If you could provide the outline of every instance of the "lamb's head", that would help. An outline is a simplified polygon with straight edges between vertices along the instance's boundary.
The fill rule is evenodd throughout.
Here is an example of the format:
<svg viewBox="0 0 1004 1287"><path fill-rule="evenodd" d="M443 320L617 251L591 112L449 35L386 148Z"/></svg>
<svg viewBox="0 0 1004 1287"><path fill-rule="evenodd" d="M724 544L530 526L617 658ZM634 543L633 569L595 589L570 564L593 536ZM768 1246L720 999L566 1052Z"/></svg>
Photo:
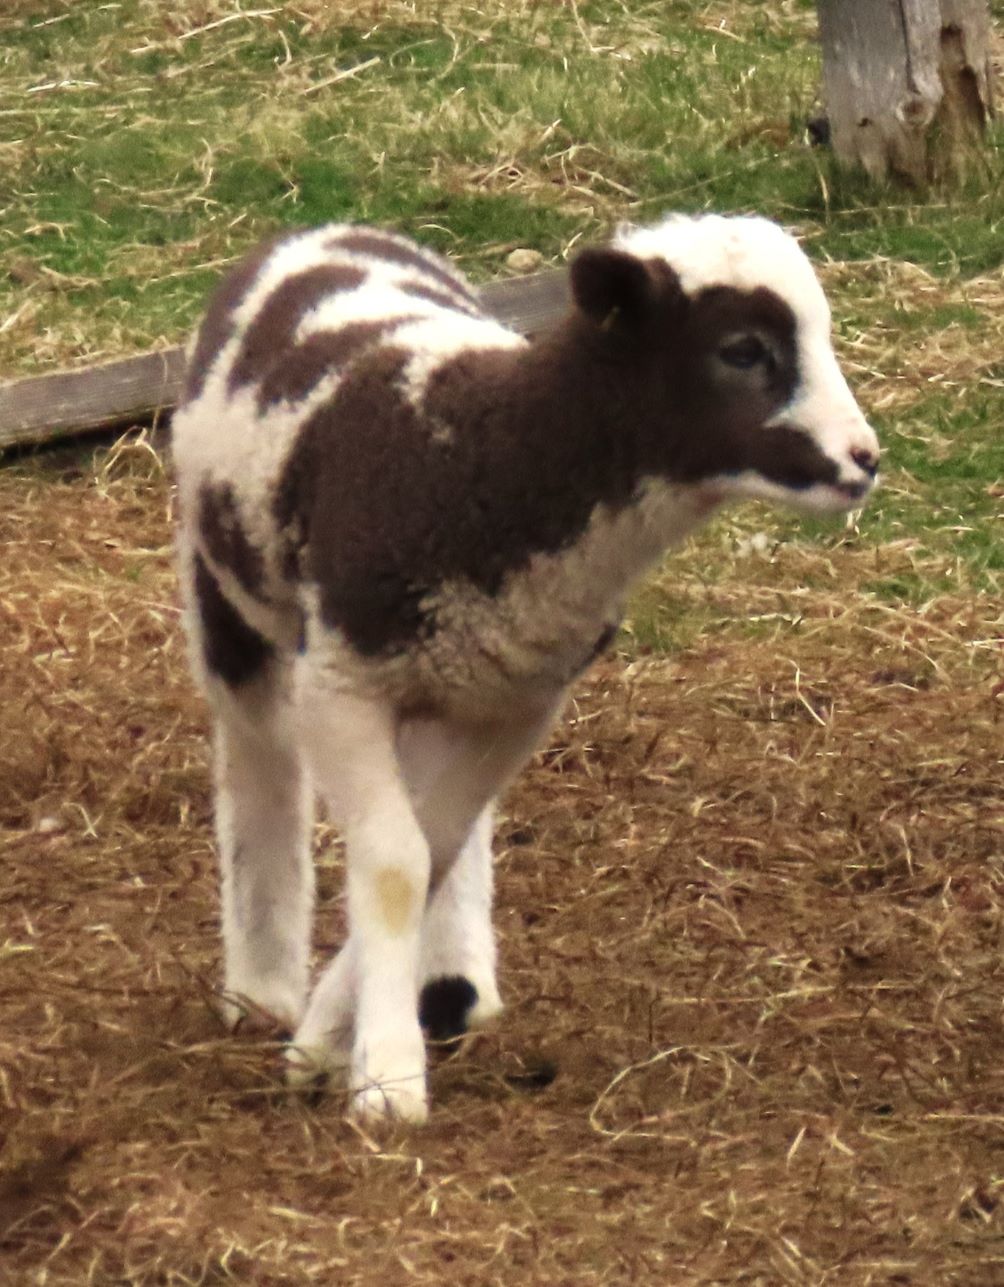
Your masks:
<svg viewBox="0 0 1004 1287"><path fill-rule="evenodd" d="M793 237L768 220L751 217L674 217L657 226L622 232L610 247L584 250L572 264L572 293L586 325L594 328L594 340L619 363L629 363L643 388L644 453L648 467L669 477L700 486L710 497L757 496L817 512L837 512L861 505L874 484L879 458L878 443L841 374L830 342L830 310L813 268Z"/></svg>

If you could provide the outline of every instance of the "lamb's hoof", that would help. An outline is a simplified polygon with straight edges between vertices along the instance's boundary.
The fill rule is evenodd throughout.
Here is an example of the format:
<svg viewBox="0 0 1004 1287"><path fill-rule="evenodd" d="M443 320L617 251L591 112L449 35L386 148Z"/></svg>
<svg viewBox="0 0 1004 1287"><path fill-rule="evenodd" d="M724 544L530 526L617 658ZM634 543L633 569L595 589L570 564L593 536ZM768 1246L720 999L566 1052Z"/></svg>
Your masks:
<svg viewBox="0 0 1004 1287"><path fill-rule="evenodd" d="M425 1124L428 1119L428 1107L424 1085L419 1089L399 1084L385 1083L368 1085L356 1091L352 1099L351 1112L353 1117L369 1126L398 1123L416 1126Z"/></svg>
<svg viewBox="0 0 1004 1287"><path fill-rule="evenodd" d="M236 1033L250 1033L264 1037L287 1038L292 1035L299 1023L301 1007L286 1002L273 1005L260 1004L243 993L225 992L215 999L215 1010L228 1031Z"/></svg>
<svg viewBox="0 0 1004 1287"><path fill-rule="evenodd" d="M292 1044L284 1051L285 1079L287 1087L294 1092L310 1093L323 1090L330 1081L344 1076L348 1063L348 1055L340 1056L339 1052L329 1047Z"/></svg>
<svg viewBox="0 0 1004 1287"><path fill-rule="evenodd" d="M422 989L419 1002L419 1022L432 1041L448 1041L457 1039L470 1029L484 1026L501 1012L502 1004L493 982L485 980L479 988L464 976L444 976L428 981Z"/></svg>
<svg viewBox="0 0 1004 1287"><path fill-rule="evenodd" d="M473 1030L483 1028L500 1015L504 1008L503 1003L493 977L476 978L474 984L477 1000L466 1016L468 1027Z"/></svg>

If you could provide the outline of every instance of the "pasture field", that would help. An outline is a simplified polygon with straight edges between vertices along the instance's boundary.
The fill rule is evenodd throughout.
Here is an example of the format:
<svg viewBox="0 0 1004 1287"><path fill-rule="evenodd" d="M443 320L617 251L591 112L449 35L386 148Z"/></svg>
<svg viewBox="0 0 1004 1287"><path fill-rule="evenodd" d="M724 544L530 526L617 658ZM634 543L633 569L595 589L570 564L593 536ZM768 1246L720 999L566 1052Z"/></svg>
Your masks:
<svg viewBox="0 0 1004 1287"><path fill-rule="evenodd" d="M839 354L886 447L882 490L850 524L804 524L751 505L726 514L641 588L615 647L585 679L554 738L512 790L499 825L497 913L506 1014L495 1028L433 1054L431 1125L375 1135L346 1120L340 1092L315 1102L288 1096L278 1076L278 1040L222 1033L213 1011L218 942L205 711L188 678L170 550L172 497L163 428L4 462L0 479L0 1282L30 1285L359 1284L602 1284L992 1287L1004 1281L1004 820L1001 645L1004 640L1004 138L998 125L983 174L963 193L876 193L839 178L804 135L819 92L813 4L799 0L582 0L578 3L320 0L239 9L234 0L8 0L0 16L0 378L180 341L220 270L272 228L345 216L393 225L451 254L480 281L506 273L510 251L529 247L553 264L621 218L645 220L666 209L758 210L800 230L832 298ZM342 935L339 845L320 824L318 956L330 954Z"/></svg>

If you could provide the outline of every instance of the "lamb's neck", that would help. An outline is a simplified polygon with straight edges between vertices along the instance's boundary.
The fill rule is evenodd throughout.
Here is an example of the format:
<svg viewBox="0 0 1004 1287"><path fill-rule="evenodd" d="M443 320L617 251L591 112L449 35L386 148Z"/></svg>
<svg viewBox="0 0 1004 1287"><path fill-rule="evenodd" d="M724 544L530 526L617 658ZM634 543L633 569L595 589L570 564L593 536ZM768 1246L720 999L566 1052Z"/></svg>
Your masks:
<svg viewBox="0 0 1004 1287"><path fill-rule="evenodd" d="M615 509L599 503L581 535L565 549L533 559L526 579L539 590L542 609L556 618L562 609L583 618L584 623L616 613L633 586L668 549L680 543L709 516L710 506L693 489L650 478L641 484L635 497L628 505Z"/></svg>
<svg viewBox="0 0 1004 1287"><path fill-rule="evenodd" d="M549 633L584 637L616 612L633 584L668 548L681 540L709 516L717 501L698 486L674 483L651 470L645 435L653 433L653 410L633 404L633 375L626 362L615 367L591 350L572 320L557 332L521 350L508 353L467 404L494 429L485 450L499 453L493 464L493 508L501 523L523 521L535 533L526 543L529 559L510 584L515 595Z"/></svg>
<svg viewBox="0 0 1004 1287"><path fill-rule="evenodd" d="M642 356L626 353L613 363L606 348L597 347L582 322L573 315L564 325L521 350L507 354L499 388L493 391L500 413L509 420L499 438L505 443L512 477L516 477L528 500L526 508L545 517L563 512L570 528L558 548L579 550L585 575L607 582L631 582L667 548L682 539L714 510L719 499L697 484L675 483L660 474L654 460L664 452L665 436L678 431L667 408L653 407Z"/></svg>
<svg viewBox="0 0 1004 1287"><path fill-rule="evenodd" d="M512 352L507 391L516 423L518 449L533 453L544 465L553 464L568 482L592 482L598 499L614 502L631 494L645 475L644 422L648 418L634 402L638 385L629 361L612 364L575 314L553 331L539 337L524 349Z"/></svg>

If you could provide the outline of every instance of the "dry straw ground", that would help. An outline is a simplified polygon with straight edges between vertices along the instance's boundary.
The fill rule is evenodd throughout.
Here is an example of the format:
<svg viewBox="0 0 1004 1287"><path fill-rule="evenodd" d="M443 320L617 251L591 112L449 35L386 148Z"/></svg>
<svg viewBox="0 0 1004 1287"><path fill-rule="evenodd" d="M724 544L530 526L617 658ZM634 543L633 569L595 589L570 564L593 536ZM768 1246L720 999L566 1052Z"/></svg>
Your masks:
<svg viewBox="0 0 1004 1287"><path fill-rule="evenodd" d="M967 281L877 256L823 265L849 370L890 447L883 490L858 528L801 531L747 508L677 555L640 595L617 649L584 681L565 722L510 795L500 829L498 918L507 1013L495 1029L434 1057L432 1125L377 1138L344 1120L339 1094L314 1104L286 1096L277 1076L278 1044L222 1032L211 1008L219 958L204 710L187 677L169 549L171 493L162 447L146 438L7 464L0 478L0 1281L19 1287L222 1284L603 1284L996 1287L1004 1280L1004 1112L1001 599L991 554L1004 511L1004 490L980 463L997 438L990 397L1004 375L1004 281L999 267ZM319 958L342 934L338 845L321 827Z"/></svg>
<svg viewBox="0 0 1004 1287"><path fill-rule="evenodd" d="M1001 1218L1004 1087L999 657L1000 601L973 589L940 595L911 610L856 591L879 573L914 570L919 548L908 540L875 547L849 530L824 542L765 545L749 512L669 563L614 655L591 674L553 741L512 793L500 831L498 920L508 1012L498 1028L438 1057L431 1127L375 1139L343 1119L338 1095L316 1104L288 1099L277 1080L277 1046L222 1033L212 1014L217 945L204 712L187 679L169 552L169 490L161 457L143 437L91 455L15 464L0 475L0 607L6 624L0 690L0 815L4 852L0 987L0 1256L10 1283L590 1283L995 1284L1004 1280ZM652 598L703 628L670 658L646 651L640 638ZM319 951L330 951L340 932L338 854L322 858Z"/></svg>

